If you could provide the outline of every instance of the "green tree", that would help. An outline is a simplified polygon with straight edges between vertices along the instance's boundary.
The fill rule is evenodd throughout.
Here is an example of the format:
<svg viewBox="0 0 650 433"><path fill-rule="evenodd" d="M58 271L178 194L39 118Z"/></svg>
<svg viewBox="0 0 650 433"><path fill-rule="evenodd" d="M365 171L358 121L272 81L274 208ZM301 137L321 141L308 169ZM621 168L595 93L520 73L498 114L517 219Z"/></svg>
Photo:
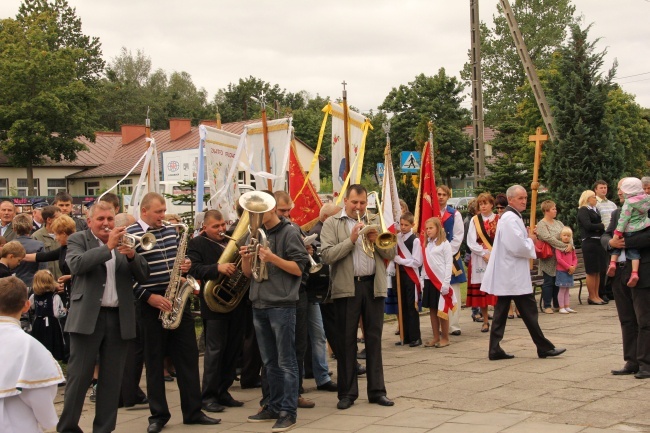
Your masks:
<svg viewBox="0 0 650 433"><path fill-rule="evenodd" d="M93 86L104 65L98 39L81 34L81 21L65 0L56 0L52 3L42 0L26 0L21 6L16 19L5 19L0 22L0 132L0 149L7 155L13 166L26 167L29 190L33 189L33 166L42 163L48 158L54 161L75 160L79 151L87 148L75 139L82 135L93 141L96 124L96 101Z"/></svg>
<svg viewBox="0 0 650 433"><path fill-rule="evenodd" d="M214 98L213 103L219 107L219 111L224 122L230 122L253 119L261 117L261 108L259 103L251 99L251 97L259 98L264 92L264 98L267 105L267 113L270 118L275 117L269 107L273 107L276 101L282 105L285 99L286 91L276 84L272 85L260 79L251 76L245 79L239 79L237 84L231 83L224 89L220 89Z"/></svg>
<svg viewBox="0 0 650 433"><path fill-rule="evenodd" d="M578 199L582 191L591 188L595 180L603 179L612 186L621 176L624 166L624 150L622 144L612 140L612 132L606 120L608 94L612 87L611 80L615 72L614 66L605 77L599 72L603 64L604 52L595 52L594 43L588 40L589 28L583 29L576 25L571 25L571 39L559 49L551 68L552 74L549 81L551 105L556 123L557 142L547 144L546 179L551 193L556 200L558 211L564 215L563 223L575 225Z"/></svg>
<svg viewBox="0 0 650 433"><path fill-rule="evenodd" d="M493 125L515 115L519 103L526 98L534 98L530 91L522 92L522 88L527 82L522 64L517 53L501 6L497 5L498 12L494 15L492 28L481 22L481 41L483 102L486 113L486 123ZM567 26L574 22L573 15L576 9L569 0L515 0L511 5L523 36L531 58L537 70L543 69L550 63L553 52L566 40ZM471 79L471 52L470 61L465 64L461 77L469 83Z"/></svg>
<svg viewBox="0 0 650 433"><path fill-rule="evenodd" d="M413 82L392 89L379 108L394 114L391 120L391 140L394 156L402 150L421 149L428 136L426 126L429 120L433 119L436 126L435 142L436 148L436 169L444 180L449 182L451 177L464 177L473 171L471 140L462 131L463 127L470 123L470 112L460 106L464 99L463 92L466 87L455 78L446 74L445 69L441 68L435 76L418 75Z"/></svg>
<svg viewBox="0 0 650 433"><path fill-rule="evenodd" d="M532 178L532 159L521 159L522 137L519 126L516 122L508 121L499 125L498 130L498 134L490 143L493 149L493 161L486 164L490 174L482 181L480 187L476 192L489 192L494 196L499 193L504 193L511 186L517 184L526 186L531 184Z"/></svg>
<svg viewBox="0 0 650 433"><path fill-rule="evenodd" d="M634 96L617 87L609 92L606 108L605 120L612 130L612 141L621 145L625 151L625 175L639 177L644 176L648 169L648 160L650 156L650 123L642 117L642 108L634 101Z"/></svg>

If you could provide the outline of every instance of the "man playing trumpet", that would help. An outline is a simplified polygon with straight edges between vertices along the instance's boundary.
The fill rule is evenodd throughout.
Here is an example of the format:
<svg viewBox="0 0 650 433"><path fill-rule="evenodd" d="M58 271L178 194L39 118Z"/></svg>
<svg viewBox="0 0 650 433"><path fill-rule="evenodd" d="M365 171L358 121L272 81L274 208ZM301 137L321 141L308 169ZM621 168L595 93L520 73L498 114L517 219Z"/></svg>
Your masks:
<svg viewBox="0 0 650 433"><path fill-rule="evenodd" d="M321 231L321 253L323 261L330 266L332 285L332 294L337 316L337 326L338 350L337 357L339 409L348 409L358 397L357 368L357 329L360 316L362 318L365 335L365 345L367 353L367 389L369 402L391 407L394 403L386 397L381 349L384 301L387 293L386 269L383 260L392 260L395 255L395 248L372 248L378 236L378 230L368 231L365 235L359 234L366 224L378 224L380 219L377 215L371 216L366 212L368 191L361 185L356 184L348 187L344 200L344 208L341 213L326 220Z"/></svg>

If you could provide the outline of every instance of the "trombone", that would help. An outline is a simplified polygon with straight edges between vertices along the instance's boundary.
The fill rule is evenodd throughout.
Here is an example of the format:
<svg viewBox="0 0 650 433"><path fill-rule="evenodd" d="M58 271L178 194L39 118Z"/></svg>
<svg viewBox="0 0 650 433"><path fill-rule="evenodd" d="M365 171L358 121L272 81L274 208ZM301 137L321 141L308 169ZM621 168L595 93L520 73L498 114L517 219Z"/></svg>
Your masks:
<svg viewBox="0 0 650 433"><path fill-rule="evenodd" d="M368 192L368 196L375 194L376 199L376 203L380 220L380 231L374 243L369 242L365 234L362 234L362 242L363 250L369 257L374 258L375 247L384 250L394 248L397 243L397 238L395 234L387 230L386 224L383 215L381 202L377 191ZM359 211L357 211L357 218L359 222L362 222Z"/></svg>

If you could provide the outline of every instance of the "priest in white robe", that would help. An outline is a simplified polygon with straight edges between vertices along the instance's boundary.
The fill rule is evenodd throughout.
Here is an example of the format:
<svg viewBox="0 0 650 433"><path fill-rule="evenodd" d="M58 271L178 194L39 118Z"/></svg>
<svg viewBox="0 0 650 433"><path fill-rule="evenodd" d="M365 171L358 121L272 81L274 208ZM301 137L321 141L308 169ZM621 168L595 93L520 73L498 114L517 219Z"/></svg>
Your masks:
<svg viewBox="0 0 650 433"><path fill-rule="evenodd" d="M528 233L522 219L521 212L526 209L527 195L526 189L519 185L514 185L507 190L508 207L500 219L497 228L491 257L484 275L481 288L484 292L498 296L494 312L489 347L489 360L511 359L515 356L507 353L499 346L504 334L510 303L514 302L537 348L537 354L541 359L562 354L566 349L556 348L544 335L538 323L538 313L530 275L529 261L536 258L534 243L536 236Z"/></svg>
<svg viewBox="0 0 650 433"><path fill-rule="evenodd" d="M45 429L52 429L57 425L58 417L53 403L57 393L57 385L65 380L60 367L51 354L42 344L22 330L20 323L21 312L29 310L29 303L27 299L27 289L24 283L16 277L0 278L0 357L3 365L0 371L0 432L41 432ZM24 299L19 298L24 294Z"/></svg>

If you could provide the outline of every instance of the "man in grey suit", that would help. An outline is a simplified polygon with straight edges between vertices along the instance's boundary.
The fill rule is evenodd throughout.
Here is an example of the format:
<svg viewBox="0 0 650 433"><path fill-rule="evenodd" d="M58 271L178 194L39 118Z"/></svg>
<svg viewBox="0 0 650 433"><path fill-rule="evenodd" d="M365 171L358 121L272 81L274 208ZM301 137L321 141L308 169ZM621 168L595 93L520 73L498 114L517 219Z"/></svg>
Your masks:
<svg viewBox="0 0 650 433"><path fill-rule="evenodd" d="M4 236L7 242L14 240L16 236L13 230L12 223L13 219L15 215L15 206L11 201L7 200L0 201L0 236Z"/></svg>
<svg viewBox="0 0 650 433"><path fill-rule="evenodd" d="M99 374L97 388L96 411L93 426L93 433L112 432L116 425L117 411L128 341L136 336L136 322L133 291L134 281L142 283L148 279L150 271L147 262L131 248L119 245L122 237L126 231L125 227L114 228L114 209L109 203L99 202L91 208L88 218L89 228L69 236L66 260L74 277L72 285L70 305L65 331L70 333L71 346L64 406L57 428L57 432L81 432L78 423L82 411L85 395L91 381L96 360L99 354Z"/></svg>

